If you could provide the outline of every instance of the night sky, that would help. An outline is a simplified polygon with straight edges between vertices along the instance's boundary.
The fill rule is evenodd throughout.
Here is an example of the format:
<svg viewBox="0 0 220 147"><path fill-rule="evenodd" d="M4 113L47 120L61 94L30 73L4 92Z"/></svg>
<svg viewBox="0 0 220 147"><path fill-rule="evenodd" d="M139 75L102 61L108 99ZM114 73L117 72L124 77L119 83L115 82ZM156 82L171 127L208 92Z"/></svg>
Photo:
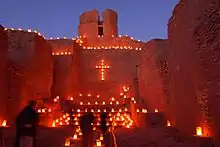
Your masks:
<svg viewBox="0 0 220 147"><path fill-rule="evenodd" d="M179 0L0 0L0 22L4 27L11 28L20 28L27 29L29 28L40 31L46 38L55 37L66 37L71 38L77 35L77 28L79 20L79 15L84 12L88 10L97 9L101 8L101 10L108 8L112 9L118 12L118 17L119 34L129 35L134 37L143 41L149 40L153 38L167 38L167 26L168 20L172 14L172 10Z"/></svg>

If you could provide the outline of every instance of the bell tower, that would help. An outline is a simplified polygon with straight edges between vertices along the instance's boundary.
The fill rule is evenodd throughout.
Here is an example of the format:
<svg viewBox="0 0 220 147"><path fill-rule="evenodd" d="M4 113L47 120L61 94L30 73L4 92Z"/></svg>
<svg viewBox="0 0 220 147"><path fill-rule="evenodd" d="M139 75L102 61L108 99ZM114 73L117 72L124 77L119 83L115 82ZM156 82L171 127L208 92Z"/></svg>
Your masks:
<svg viewBox="0 0 220 147"><path fill-rule="evenodd" d="M118 34L118 29L117 25L118 17L116 12L110 9L106 9L102 14L103 15L99 15L99 11L95 10L88 11L83 13L80 17L80 23L78 27L78 35L80 36L84 36L88 38L104 37L108 37L117 36Z"/></svg>
<svg viewBox="0 0 220 147"><path fill-rule="evenodd" d="M79 23L80 21L80 23L78 27L78 35L80 36L84 36L89 38L93 38L97 36L98 36L98 28L99 16L99 12L96 10L92 10L90 11L84 12L80 17Z"/></svg>
<svg viewBox="0 0 220 147"><path fill-rule="evenodd" d="M106 9L103 13L102 16L103 14L103 20L104 36L107 37L118 36L118 28L117 24L118 22L118 17L117 12L114 11L110 9Z"/></svg>

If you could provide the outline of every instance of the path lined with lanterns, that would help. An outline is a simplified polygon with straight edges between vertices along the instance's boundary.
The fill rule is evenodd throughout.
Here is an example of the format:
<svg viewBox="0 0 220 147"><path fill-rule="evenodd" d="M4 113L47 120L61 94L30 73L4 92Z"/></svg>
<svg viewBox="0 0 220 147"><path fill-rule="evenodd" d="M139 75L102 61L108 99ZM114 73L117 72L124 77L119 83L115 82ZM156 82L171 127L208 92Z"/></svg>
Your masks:
<svg viewBox="0 0 220 147"><path fill-rule="evenodd" d="M69 112L60 111L60 97L58 96L53 99L52 103L46 104L43 106L39 106L37 111L40 115L42 120L46 120L40 125L49 127L51 131L51 129L62 129L69 128L68 131L71 132L71 135L66 136L63 142L63 146L80 146L82 137L82 133L80 129L80 124L79 120L82 115L87 112L91 112L95 115L95 120L93 124L92 124L95 135L94 146L98 147L103 146L104 140L103 135L99 132L100 122L100 114L104 112L108 114L107 126L109 127L109 134L110 132L109 141L113 146L117 146L117 141L114 132L116 128L125 128L129 129L137 125L132 115L132 111L129 105L131 103L136 105L136 98L129 96L128 92L130 87L124 86L120 94L119 93L120 97L124 98L124 102L119 103L115 97L111 97L109 101L82 101L72 107L72 117ZM147 109L143 108L134 110L137 113L147 113ZM85 94L81 93L77 96L82 97L83 95L91 98L92 94ZM67 100L74 103L75 97L71 97ZM96 95L97 99L101 95ZM4 124L6 127L6 120ZM157 109L154 111L159 111Z"/></svg>
<svg viewBox="0 0 220 147"><path fill-rule="evenodd" d="M136 125L140 125L136 122L139 118L139 121L144 121L143 117L144 118L148 112L146 108L142 108L136 105L136 99L128 94L129 92L129 87L124 86L120 94L119 94L124 100L123 102L119 102L117 98L113 97L109 98L109 101L86 101L74 102L75 98L71 97L66 100L73 103L72 108L72 117L69 112L61 111L60 106L60 97L58 96L53 99L51 103L48 104L44 103L40 103L46 105L40 105L37 111L40 115L42 120L44 120L41 125L44 126L43 130L48 130L47 135L42 136L38 139L45 139L45 136L49 137L48 136L49 132L54 132L63 130L63 132L67 132L69 133L64 133L65 135L63 139L62 146L77 147L81 146L82 137L82 133L80 129L80 118L84 113L88 112L92 112L95 116L95 120L92 125L95 133L94 142L94 147L104 147L104 137L101 133L99 129L100 125L100 114L104 112L108 113L107 125L109 128L109 133L108 140L112 147L117 147L117 138L114 132L119 128L134 129ZM1 130L5 128L9 128L7 125L7 120L2 120L4 121L0 121L1 125ZM87 94L79 93L78 96L81 97L86 96L90 98L93 97L91 93ZM201 127L197 127L196 132L198 136L202 136L202 131ZM167 120L166 127L172 127L173 125L171 121ZM154 113L160 113L159 109L155 108ZM94 97L99 98L102 96L98 94ZM136 114L138 118L134 118ZM134 110L131 109L134 108Z"/></svg>
<svg viewBox="0 0 220 147"><path fill-rule="evenodd" d="M72 110L72 115L71 117L69 113L66 113L52 121L52 127L72 126L71 127L73 131L73 135L67 138L65 142L65 146L69 146L79 144L80 141L82 136L82 133L80 129L80 121L79 123L80 118L83 114L87 112L91 112L95 115L95 119L92 125L95 133L96 134L94 139L94 146L103 146L104 141L103 134L101 134L99 129L101 124L100 123L101 119L100 117L101 113L106 112L108 115L107 124L106 124L109 128L109 134L111 134L108 139L112 145L113 146L117 146L116 139L114 133L115 128L121 127L130 128L134 126L134 122L132 118L131 113L127 107L123 104L121 104L113 97L107 102L103 101L101 102L95 101L97 102L83 102L81 101L78 105L74 105L74 107ZM56 97L54 100L55 104L59 102L59 97ZM70 97L69 101L73 101L73 98ZM86 96L91 97L91 93ZM79 94L80 97L84 94ZM123 97L127 99L127 96ZM128 91L127 89L124 91Z"/></svg>
<svg viewBox="0 0 220 147"><path fill-rule="evenodd" d="M70 97L66 100L71 104L72 117L69 111L65 111L61 112L60 109L60 102L61 100L59 96L55 97L52 103L44 106L39 106L37 110L41 117L41 120L47 120L41 125L47 126L54 129L59 128L67 128L71 131L71 135L66 137L64 141L64 146L80 146L82 138L82 133L80 129L80 117L87 112L91 112L95 115L95 119L92 125L94 130L95 134L94 146L103 146L104 142L104 138L103 134L101 134L99 129L101 124L100 123L101 120L100 115L101 113L106 112L108 115L107 124L106 124L109 128L109 134L108 139L112 146L116 146L116 139L114 134L115 128L121 127L128 128L132 128L135 124L132 118L131 112L127 106L122 102L117 101L116 97L112 97L107 101L87 101L95 96L90 93L86 94L82 93L78 93L78 98L87 97L85 101L76 102L77 96ZM119 95L125 99L130 98L126 93L130 90L125 85ZM100 99L101 96L98 93L95 97ZM135 98L131 97L132 100L135 104Z"/></svg>

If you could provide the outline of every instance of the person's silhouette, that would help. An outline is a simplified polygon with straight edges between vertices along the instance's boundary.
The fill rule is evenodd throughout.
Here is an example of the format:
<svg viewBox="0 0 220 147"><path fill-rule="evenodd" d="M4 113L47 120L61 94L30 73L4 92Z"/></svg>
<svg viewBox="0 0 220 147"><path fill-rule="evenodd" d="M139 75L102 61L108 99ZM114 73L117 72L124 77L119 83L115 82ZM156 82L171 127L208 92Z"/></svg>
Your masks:
<svg viewBox="0 0 220 147"><path fill-rule="evenodd" d="M92 124L94 120L94 116L93 113L87 113L83 115L82 115L80 119L80 128L82 132L82 147L92 147L93 137L93 128Z"/></svg>
<svg viewBox="0 0 220 147"><path fill-rule="evenodd" d="M111 146L111 136L109 132L108 131L109 127L107 125L108 114L106 113L102 113L100 117L101 119L101 124L100 129L102 133L103 134L105 147L107 147Z"/></svg>
<svg viewBox="0 0 220 147"><path fill-rule="evenodd" d="M16 119L16 136L15 147L20 147L25 146L32 147L36 147L36 129L37 125L39 122L39 118L38 114L35 110L36 106L37 103L34 101L30 101L27 106L23 108L23 109L18 115Z"/></svg>
<svg viewBox="0 0 220 147"><path fill-rule="evenodd" d="M102 113L100 117L101 117L101 124L100 122L101 126L100 127L101 131L103 134L104 136L106 134L108 129L107 124L107 113Z"/></svg>

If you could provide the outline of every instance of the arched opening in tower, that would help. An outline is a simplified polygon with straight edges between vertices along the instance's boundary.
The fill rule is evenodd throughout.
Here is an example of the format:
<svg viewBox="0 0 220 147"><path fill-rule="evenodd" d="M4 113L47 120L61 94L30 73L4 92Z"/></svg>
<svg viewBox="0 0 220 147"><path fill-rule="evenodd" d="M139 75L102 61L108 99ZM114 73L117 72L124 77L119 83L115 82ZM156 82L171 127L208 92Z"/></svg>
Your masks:
<svg viewBox="0 0 220 147"><path fill-rule="evenodd" d="M103 36L104 34L103 24L103 20L102 15L99 14L98 27L98 36Z"/></svg>

